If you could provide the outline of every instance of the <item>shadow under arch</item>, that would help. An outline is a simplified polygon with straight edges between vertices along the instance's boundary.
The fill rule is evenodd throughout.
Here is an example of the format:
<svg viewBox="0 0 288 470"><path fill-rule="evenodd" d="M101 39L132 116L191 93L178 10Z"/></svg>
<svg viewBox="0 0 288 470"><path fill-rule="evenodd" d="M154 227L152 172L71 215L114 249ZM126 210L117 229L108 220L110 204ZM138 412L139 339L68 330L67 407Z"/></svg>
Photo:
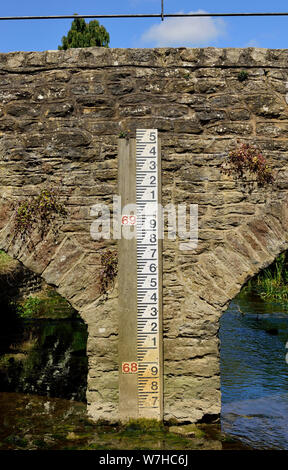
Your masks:
<svg viewBox="0 0 288 470"><path fill-rule="evenodd" d="M22 263L24 267L36 274L55 289L65 299L75 308L87 326L88 331L87 346L88 368L86 397L88 415L95 420L101 419L116 422L118 418L118 324L118 298L117 283L111 289L106 297L102 294L99 273L102 267L101 256L107 248L106 241L97 241L91 240L90 231L80 232L74 231L69 223L68 231L62 227L52 226L43 236L36 225L29 235L29 239L23 241L19 235L15 237L15 225L14 208L8 196L3 194L0 206L0 249L5 251L8 255Z"/></svg>
<svg viewBox="0 0 288 470"><path fill-rule="evenodd" d="M88 363L86 350L87 340L87 327L75 309L55 291L54 287L49 286L39 277L3 252L0 252L0 299L1 321L0 344L0 391L34 394L50 397L57 397L86 402Z"/></svg>

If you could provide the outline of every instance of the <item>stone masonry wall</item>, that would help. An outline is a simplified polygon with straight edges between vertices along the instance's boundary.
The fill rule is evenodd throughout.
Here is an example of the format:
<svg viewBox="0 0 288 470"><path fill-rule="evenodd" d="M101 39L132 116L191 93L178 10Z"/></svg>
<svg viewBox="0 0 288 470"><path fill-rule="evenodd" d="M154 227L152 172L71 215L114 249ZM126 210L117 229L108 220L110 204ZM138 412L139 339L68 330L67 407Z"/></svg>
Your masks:
<svg viewBox="0 0 288 470"><path fill-rule="evenodd" d="M246 280L272 261L280 252L287 248L288 208L287 204L288 144L288 108L286 99L288 75L288 50L244 49L112 49L91 48L58 51L0 54L0 247L51 284L78 310L88 325L88 342L89 370L87 395L88 411L93 418L118 421L117 282L107 298L100 293L99 276L102 252L117 245L114 240L93 241L90 236L90 207L99 202L111 203L113 195L117 193L117 146L119 134L124 131L134 138L136 128L158 128L162 144L162 165L163 203L199 204L199 242L196 250L184 252L179 249L179 240L164 240L164 411L165 419L181 422L193 422L217 416L220 411L219 343L218 334L220 316ZM13 203L36 194L45 183L58 188L69 215L55 235L52 229L42 238L36 228L26 243L14 235ZM221 174L220 166L226 153L235 147L237 140L258 144L278 176L273 187L258 188L256 184L248 187L238 178ZM248 71L247 79L241 83L237 77L242 70Z"/></svg>

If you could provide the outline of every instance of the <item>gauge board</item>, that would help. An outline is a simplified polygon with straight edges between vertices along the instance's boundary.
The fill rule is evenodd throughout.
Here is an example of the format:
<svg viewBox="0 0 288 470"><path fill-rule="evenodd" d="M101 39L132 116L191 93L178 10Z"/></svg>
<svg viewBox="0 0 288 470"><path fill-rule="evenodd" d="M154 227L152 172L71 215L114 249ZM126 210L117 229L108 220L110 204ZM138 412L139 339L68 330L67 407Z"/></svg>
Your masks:
<svg viewBox="0 0 288 470"><path fill-rule="evenodd" d="M136 193L137 215L137 351L138 373L138 400L139 416L161 419L162 401L161 359L162 339L160 312L161 308L161 288L159 238L159 171L158 134L156 129L137 129L136 134Z"/></svg>
<svg viewBox="0 0 288 470"><path fill-rule="evenodd" d="M118 275L119 287L119 408L121 421L126 421L131 418L153 418L159 420L163 420L162 311L162 241L159 236L160 230L161 175L160 170L160 146L157 129L137 129L135 139L119 139L119 160L118 175L119 193L121 197L121 218L122 236L119 242ZM135 207L135 211L126 213L124 209L130 204Z"/></svg>

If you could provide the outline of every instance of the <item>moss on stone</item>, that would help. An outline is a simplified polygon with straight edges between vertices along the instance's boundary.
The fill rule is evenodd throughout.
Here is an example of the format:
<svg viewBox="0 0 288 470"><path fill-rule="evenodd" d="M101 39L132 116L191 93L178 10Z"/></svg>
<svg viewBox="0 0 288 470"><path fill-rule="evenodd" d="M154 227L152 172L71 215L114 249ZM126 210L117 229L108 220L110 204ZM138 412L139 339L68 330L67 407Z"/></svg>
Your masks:
<svg viewBox="0 0 288 470"><path fill-rule="evenodd" d="M8 255L2 250L0 250L0 275L9 275L13 273L16 270L19 263L18 261L12 258Z"/></svg>
<svg viewBox="0 0 288 470"><path fill-rule="evenodd" d="M144 432L163 431L164 427L163 423L155 419L137 418L139 419L130 419L127 424L124 425L124 429L127 431L139 431Z"/></svg>

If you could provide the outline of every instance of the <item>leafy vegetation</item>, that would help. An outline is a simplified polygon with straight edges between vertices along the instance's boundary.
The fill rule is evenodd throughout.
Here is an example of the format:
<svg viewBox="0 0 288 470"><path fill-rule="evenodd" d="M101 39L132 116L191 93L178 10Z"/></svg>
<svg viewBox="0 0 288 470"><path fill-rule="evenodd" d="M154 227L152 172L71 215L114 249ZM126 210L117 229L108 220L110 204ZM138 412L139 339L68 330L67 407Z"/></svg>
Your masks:
<svg viewBox="0 0 288 470"><path fill-rule="evenodd" d="M242 143L229 153L221 167L222 173L230 175L233 173L237 176L241 178L247 175L254 176L259 186L262 186L273 183L275 178L270 167L269 167L265 158L259 148L247 143Z"/></svg>
<svg viewBox="0 0 288 470"><path fill-rule="evenodd" d="M52 221L55 219L56 215L67 216L66 209L60 201L59 196L54 189L48 188L43 188L39 194L26 200L20 202L15 208L15 231L16 237L19 233L23 241L36 224L42 236L50 226Z"/></svg>
<svg viewBox="0 0 288 470"><path fill-rule="evenodd" d="M163 423L155 419L139 418L137 419L131 419L124 425L124 429L127 431L139 431L144 433L148 432L159 431L163 431L164 427Z"/></svg>
<svg viewBox="0 0 288 470"><path fill-rule="evenodd" d="M103 47L108 47L110 39L109 33L106 30L104 26L100 25L98 21L96 20L91 21L87 24L83 18L78 18L75 14L75 18L73 21L70 29L68 32L67 36L63 36L62 41L62 45L57 47L60 50L66 50L70 48L79 48L96 47L94 46Z"/></svg>
<svg viewBox="0 0 288 470"><path fill-rule="evenodd" d="M257 276L250 280L243 289L244 293L248 291L256 291L260 297L265 300L282 303L287 306L288 298L288 252L284 252L279 256L276 259L271 265L260 272Z"/></svg>
<svg viewBox="0 0 288 470"><path fill-rule="evenodd" d="M243 70L239 72L238 76L238 80L241 82L245 81L246 79L247 81L248 75L247 71Z"/></svg>
<svg viewBox="0 0 288 470"><path fill-rule="evenodd" d="M37 296L31 295L26 299L20 303L16 303L16 310L18 315L23 318L69 318L73 317L78 314L76 312L65 299L60 296L57 292L52 289L48 289L43 292Z"/></svg>
<svg viewBox="0 0 288 470"><path fill-rule="evenodd" d="M123 139L128 137L128 133L124 131L121 131L119 134L119 138L122 138Z"/></svg>
<svg viewBox="0 0 288 470"><path fill-rule="evenodd" d="M18 263L18 261L12 258L2 250L0 250L0 275L8 275L12 273L17 267Z"/></svg>

